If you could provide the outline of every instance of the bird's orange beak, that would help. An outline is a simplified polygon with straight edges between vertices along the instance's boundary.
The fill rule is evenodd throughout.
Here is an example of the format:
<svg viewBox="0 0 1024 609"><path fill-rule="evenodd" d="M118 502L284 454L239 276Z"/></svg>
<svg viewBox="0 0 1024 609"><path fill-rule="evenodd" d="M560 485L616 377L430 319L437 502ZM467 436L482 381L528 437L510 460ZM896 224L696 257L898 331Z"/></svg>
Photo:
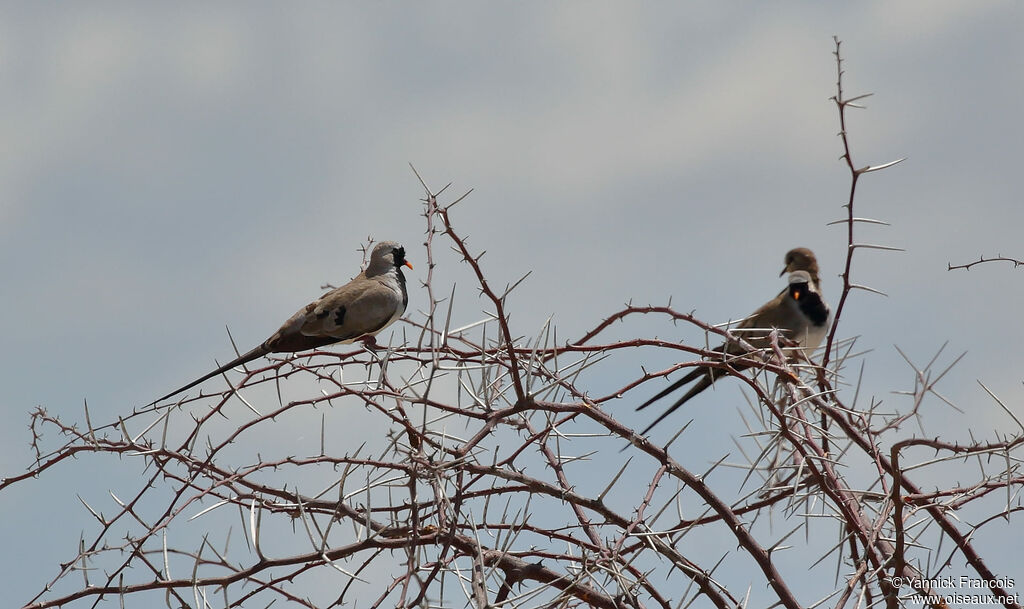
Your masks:
<svg viewBox="0 0 1024 609"><path fill-rule="evenodd" d="M404 266L408 267L411 270L413 270L413 266L410 262L406 261L404 262Z"/></svg>

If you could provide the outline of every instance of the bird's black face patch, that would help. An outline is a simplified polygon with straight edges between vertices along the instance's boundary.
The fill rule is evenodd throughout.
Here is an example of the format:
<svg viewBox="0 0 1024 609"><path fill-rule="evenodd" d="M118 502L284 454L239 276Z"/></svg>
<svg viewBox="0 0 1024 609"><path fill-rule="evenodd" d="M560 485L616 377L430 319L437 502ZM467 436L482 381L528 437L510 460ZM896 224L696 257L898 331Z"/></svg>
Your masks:
<svg viewBox="0 0 1024 609"><path fill-rule="evenodd" d="M796 301L801 311L816 325L822 325L827 321L829 312L827 306L822 299L820 294L811 290L807 282L790 283L789 290L789 294L792 299Z"/></svg>
<svg viewBox="0 0 1024 609"><path fill-rule="evenodd" d="M799 302L802 298L806 296L809 291L809 284L806 282L789 283L789 293L790 297Z"/></svg>
<svg viewBox="0 0 1024 609"><path fill-rule="evenodd" d="M394 265L397 267L401 267L406 263L405 256L405 251L404 247L393 248L392 253L394 261Z"/></svg>

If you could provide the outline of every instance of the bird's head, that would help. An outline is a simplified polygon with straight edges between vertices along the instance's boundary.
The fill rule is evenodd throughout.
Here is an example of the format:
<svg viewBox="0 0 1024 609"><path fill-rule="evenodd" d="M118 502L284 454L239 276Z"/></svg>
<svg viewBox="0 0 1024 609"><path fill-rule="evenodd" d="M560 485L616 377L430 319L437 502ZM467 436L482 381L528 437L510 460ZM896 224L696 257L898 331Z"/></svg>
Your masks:
<svg viewBox="0 0 1024 609"><path fill-rule="evenodd" d="M780 273L780 277L787 273L793 273L797 271L806 271L815 285L820 284L819 273L819 267L815 256L809 248L795 248L786 253L784 261L785 265Z"/></svg>
<svg viewBox="0 0 1024 609"><path fill-rule="evenodd" d="M413 270L412 264L406 260L404 247L399 243L392 241L385 241L377 244L371 253L370 260L366 270L366 276L370 277L389 272L391 269L405 266Z"/></svg>

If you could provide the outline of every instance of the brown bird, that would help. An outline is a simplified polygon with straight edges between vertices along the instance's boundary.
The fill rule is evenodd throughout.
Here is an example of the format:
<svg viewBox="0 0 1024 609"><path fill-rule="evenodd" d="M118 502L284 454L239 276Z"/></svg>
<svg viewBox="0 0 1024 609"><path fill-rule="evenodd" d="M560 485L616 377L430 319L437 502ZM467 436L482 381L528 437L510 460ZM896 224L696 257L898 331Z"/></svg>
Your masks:
<svg viewBox="0 0 1024 609"><path fill-rule="evenodd" d="M405 258L405 249L396 242L386 241L377 244L373 249L366 269L348 283L330 291L298 311L262 344L202 377L152 402L154 404L187 390L230 369L271 353L299 352L335 343L350 343L363 337L372 337L401 317L406 309L408 298L405 279L401 267L414 268Z"/></svg>
<svg viewBox="0 0 1024 609"><path fill-rule="evenodd" d="M805 356L809 356L821 343L827 333L831 320L831 313L828 305L823 299L820 292L819 268L814 254L808 248L797 248L789 251L785 257L785 265L779 276L789 273L788 287L741 322L733 331L757 350L770 346L767 329L778 328L785 337L798 344ZM639 406L636 410L641 410L689 383L698 382L640 433L645 434L666 417L692 398L707 389L719 378L725 375L724 371L711 367L698 367ZM742 355L747 351L737 343L729 342L718 347L716 351L733 355ZM751 365L735 362L732 367L740 371ZM755 328L762 332L751 332Z"/></svg>

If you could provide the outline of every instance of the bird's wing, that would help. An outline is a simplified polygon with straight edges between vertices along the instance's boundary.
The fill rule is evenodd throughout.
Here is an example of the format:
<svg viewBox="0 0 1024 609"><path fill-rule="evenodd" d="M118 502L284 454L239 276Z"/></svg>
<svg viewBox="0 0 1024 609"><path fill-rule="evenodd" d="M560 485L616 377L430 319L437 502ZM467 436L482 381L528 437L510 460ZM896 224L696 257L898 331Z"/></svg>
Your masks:
<svg viewBox="0 0 1024 609"><path fill-rule="evenodd" d="M693 370L639 406L636 410L641 410L694 381L699 381L668 408L653 422L640 433L645 434L655 425L688 401L705 390L724 374L715 368L702 366ZM793 321L790 309L795 308L787 290L783 290L774 298L760 307L751 315L743 320L735 329L766 329L774 327L786 327L784 323ZM756 348L762 348L768 345L767 332L741 332L735 334ZM721 345L715 350L730 355L743 355L746 351L736 342L731 342ZM750 366L738 361L732 364L735 370L742 370Z"/></svg>
<svg viewBox="0 0 1024 609"><path fill-rule="evenodd" d="M756 348L764 348L769 346L768 336L770 329L777 328L787 337L794 338L806 330L808 324L806 318L802 315L798 305L790 296L788 290L782 291L774 298L763 305L736 327L736 335L749 343ZM737 345L730 348L730 352L742 353L743 349ZM757 329L764 331L742 331Z"/></svg>
<svg viewBox="0 0 1024 609"><path fill-rule="evenodd" d="M297 332L304 336L314 338L331 338L335 342L353 340L368 334L375 334L391 322L399 312L402 301L402 296L383 281L373 279L362 279L350 283L328 293L315 303L305 316Z"/></svg>

